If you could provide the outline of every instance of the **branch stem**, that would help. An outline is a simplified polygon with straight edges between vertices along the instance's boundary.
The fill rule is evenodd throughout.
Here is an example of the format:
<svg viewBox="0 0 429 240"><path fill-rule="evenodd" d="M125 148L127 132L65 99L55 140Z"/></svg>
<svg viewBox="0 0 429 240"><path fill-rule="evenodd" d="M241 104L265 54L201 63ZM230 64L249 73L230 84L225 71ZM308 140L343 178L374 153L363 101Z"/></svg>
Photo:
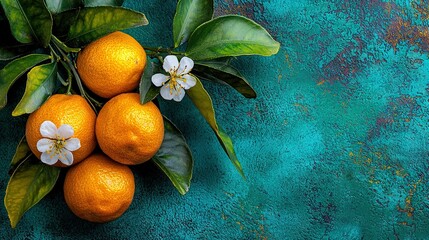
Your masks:
<svg viewBox="0 0 429 240"><path fill-rule="evenodd" d="M97 108L95 107L101 107L102 103L99 102L86 93L83 86L81 79L73 63L70 59L68 55L64 52L61 46L58 46L56 42L54 42L54 47L55 45L58 51L61 55L62 57L62 61L69 67L66 67L68 71L70 69L75 79L79 89L81 96L85 98L89 103L95 112L97 113Z"/></svg>

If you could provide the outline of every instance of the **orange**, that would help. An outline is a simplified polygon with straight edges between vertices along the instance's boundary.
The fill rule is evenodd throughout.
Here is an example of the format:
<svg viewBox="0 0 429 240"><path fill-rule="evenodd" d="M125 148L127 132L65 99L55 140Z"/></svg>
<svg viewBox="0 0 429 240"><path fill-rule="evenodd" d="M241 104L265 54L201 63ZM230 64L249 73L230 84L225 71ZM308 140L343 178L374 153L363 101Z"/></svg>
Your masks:
<svg viewBox="0 0 429 240"><path fill-rule="evenodd" d="M96 147L95 129L96 115L86 100L79 95L55 94L48 98L46 102L38 109L29 115L26 125L25 134L29 147L34 154L40 159L42 153L38 151L37 146L38 141L43 138L40 132L40 126L45 121L50 121L54 123L58 129L62 124L68 124L73 128L74 132L73 138L79 138L81 147L73 152L73 165L88 157ZM66 167L59 160L55 165L55 166Z"/></svg>
<svg viewBox="0 0 429 240"><path fill-rule="evenodd" d="M129 92L138 86L140 79L146 65L146 54L142 46L130 35L120 32L115 32L94 41L88 45L78 54L77 61L77 70L83 82L91 91L100 96L106 98L110 98L124 92Z"/></svg>
<svg viewBox="0 0 429 240"><path fill-rule="evenodd" d="M66 203L72 212L77 216L88 221L95 222L106 222L114 220L121 216L129 207L133 199L135 188L134 175L128 166L113 161L103 154L93 154L79 164L74 166L69 169L65 177L63 190Z"/></svg>
<svg viewBox="0 0 429 240"><path fill-rule="evenodd" d="M164 135L164 131L163 118L158 108L153 102L149 102L143 105L140 102L139 94L135 93L123 93L109 100L100 111L96 121L96 135L99 145L103 152L114 160L127 165L134 165L142 163L152 158L159 149L162 143Z"/></svg>

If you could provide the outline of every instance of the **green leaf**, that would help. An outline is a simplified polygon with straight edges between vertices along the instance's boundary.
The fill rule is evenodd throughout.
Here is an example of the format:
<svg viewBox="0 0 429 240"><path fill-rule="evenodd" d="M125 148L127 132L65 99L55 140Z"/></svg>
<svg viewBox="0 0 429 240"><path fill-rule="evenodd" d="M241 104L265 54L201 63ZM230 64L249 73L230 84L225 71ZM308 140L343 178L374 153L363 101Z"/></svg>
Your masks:
<svg viewBox="0 0 429 240"><path fill-rule="evenodd" d="M196 28L203 23L212 19L213 15L213 0L179 0L176 8L176 12L173 21L173 32L174 46L177 47L187 41L189 37Z"/></svg>
<svg viewBox="0 0 429 240"><path fill-rule="evenodd" d="M0 61L8 61L14 59L23 55L30 52L35 49L35 45L23 44L18 43L20 44L5 46L0 46Z"/></svg>
<svg viewBox="0 0 429 240"><path fill-rule="evenodd" d="M189 148L182 134L171 121L164 117L164 140L159 150L152 159L155 163L168 177L179 192L183 195L187 193L189 189L192 176L193 164L193 159Z"/></svg>
<svg viewBox="0 0 429 240"><path fill-rule="evenodd" d="M4 202L10 221L12 228L15 228L19 221L27 210L31 208L50 192L54 186L58 178L60 172L59 168L44 164L36 159L34 162L29 159L20 164L14 172L9 181L6 191Z"/></svg>
<svg viewBox="0 0 429 240"><path fill-rule="evenodd" d="M155 86L152 84L151 77L157 72L158 72L159 65L151 60L148 56L147 58L147 63L144 71L141 78L139 88L140 96L140 100L141 104L144 104L154 99L158 96L160 89Z"/></svg>
<svg viewBox="0 0 429 240"><path fill-rule="evenodd" d="M223 57L247 55L256 55L269 56L275 54L279 51L280 44L272 38L270 34L261 26L249 19L242 16L234 15L226 15L209 21L199 26L192 34L189 39L186 51L186 55L195 60L208 60Z"/></svg>
<svg viewBox="0 0 429 240"><path fill-rule="evenodd" d="M124 0L84 0L84 3L85 7L103 6L122 6Z"/></svg>
<svg viewBox="0 0 429 240"><path fill-rule="evenodd" d="M82 5L82 1L80 0L47 0L45 1L48 9L51 13L55 14L68 10L81 7Z"/></svg>
<svg viewBox="0 0 429 240"><path fill-rule="evenodd" d="M211 98L208 93L204 88L200 80L198 78L196 85L188 90L187 89L187 94L211 127L215 133L221 145L231 161L243 178L245 177L242 167L236 155L233 145L232 141L228 135L219 127L216 121L215 114Z"/></svg>
<svg viewBox="0 0 429 240"><path fill-rule="evenodd" d="M208 62L196 62L193 69L193 73L198 76L204 79L210 80L216 82L225 83L231 86L244 96L247 98L256 98L256 93L255 91L248 82L241 74L239 71L227 63L214 61Z"/></svg>
<svg viewBox="0 0 429 240"><path fill-rule="evenodd" d="M13 116L18 116L26 113L30 113L34 111L41 106L41 105L52 93L54 89L57 75L57 63L55 60L54 62L34 67L27 75L27 82L25 91L24 95L12 113Z"/></svg>
<svg viewBox="0 0 429 240"><path fill-rule="evenodd" d="M20 58L13 61L6 65L0 72L0 109L7 105L7 94L10 88L17 79L30 69L36 65L51 58L49 55L41 54L32 54Z"/></svg>
<svg viewBox="0 0 429 240"><path fill-rule="evenodd" d="M34 45L30 44L23 44L17 41L12 34L9 23L6 18L3 17L4 15L3 11L0 11L0 28L2 32L0 39L0 61L4 61L13 59L18 57L24 54L29 52L34 49ZM3 10L1 6L0 10Z"/></svg>
<svg viewBox="0 0 429 240"><path fill-rule="evenodd" d="M14 155L10 164L10 172L12 172L13 173L16 168L18 165L18 164L32 156L32 153L27 143L26 138L25 136L24 136L19 143L17 147Z"/></svg>
<svg viewBox="0 0 429 240"><path fill-rule="evenodd" d="M9 21L13 36L21 43L28 43L37 42L41 44L45 47L47 46L50 40L52 31L52 17L43 0L0 0L2 6Z"/></svg>
<svg viewBox="0 0 429 240"><path fill-rule="evenodd" d="M70 10L56 15L54 20L55 24L55 30L59 30L54 34L61 38L68 46L75 47L81 47L105 35L115 31L146 25L149 24L144 14L142 13L121 7L103 6L99 7L88 7L81 9Z"/></svg>

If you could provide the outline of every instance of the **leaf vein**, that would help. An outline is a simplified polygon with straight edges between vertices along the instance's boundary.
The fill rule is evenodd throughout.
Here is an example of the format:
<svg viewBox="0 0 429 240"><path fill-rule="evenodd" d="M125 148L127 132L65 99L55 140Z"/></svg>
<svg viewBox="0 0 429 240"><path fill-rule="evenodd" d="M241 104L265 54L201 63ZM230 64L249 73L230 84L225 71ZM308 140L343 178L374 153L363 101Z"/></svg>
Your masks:
<svg viewBox="0 0 429 240"><path fill-rule="evenodd" d="M248 44L252 46L253 47L266 47L270 49L277 47L272 44L263 44L253 41L249 40L245 41L241 40L223 40L212 44L202 45L202 46L191 49L192 50L186 53L189 55L191 55L195 53L196 52L200 52L200 51L215 47L219 47L226 44L239 44L243 45L244 44ZM275 44L276 45L278 46L278 44L276 41L277 44Z"/></svg>

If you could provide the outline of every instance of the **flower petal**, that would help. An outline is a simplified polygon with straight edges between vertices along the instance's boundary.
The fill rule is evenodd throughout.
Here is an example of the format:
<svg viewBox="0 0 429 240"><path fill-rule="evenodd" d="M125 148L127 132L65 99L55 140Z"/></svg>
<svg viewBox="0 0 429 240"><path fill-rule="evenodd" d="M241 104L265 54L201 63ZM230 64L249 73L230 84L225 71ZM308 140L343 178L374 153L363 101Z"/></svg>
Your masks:
<svg viewBox="0 0 429 240"><path fill-rule="evenodd" d="M171 100L173 99L175 90L173 88L171 92L170 90L170 84L167 84L162 87L161 86L160 92L161 96L165 99L167 100Z"/></svg>
<svg viewBox="0 0 429 240"><path fill-rule="evenodd" d="M185 92L183 88L179 88L174 95L173 100L177 102L180 102L183 98L185 94Z"/></svg>
<svg viewBox="0 0 429 240"><path fill-rule="evenodd" d="M58 131L58 136L60 139L65 138L63 139L67 139L73 136L74 132L73 127L67 124L64 124L59 127L57 133Z"/></svg>
<svg viewBox="0 0 429 240"><path fill-rule="evenodd" d="M187 89L191 88L191 87L195 86L197 80L196 79L196 78L191 75L187 74L185 76L184 74L181 78L177 78L177 82L181 85L182 88Z"/></svg>
<svg viewBox="0 0 429 240"><path fill-rule="evenodd" d="M151 79L152 83L156 86L159 87L161 86L170 79L170 76L167 76L163 74L157 73L158 74L154 74Z"/></svg>
<svg viewBox="0 0 429 240"><path fill-rule="evenodd" d="M60 152L59 156L59 160L64 164L68 166L72 165L73 161L73 154L69 151L65 149L62 149Z"/></svg>
<svg viewBox="0 0 429 240"><path fill-rule="evenodd" d="M170 73L171 75L174 72L176 72L179 66L179 63L177 57L174 55L169 55L164 58L164 60L163 67L165 71Z"/></svg>
<svg viewBox="0 0 429 240"><path fill-rule="evenodd" d="M43 153L48 151L52 149L54 146L55 141L50 139L44 138L43 138L38 141L36 146L38 151Z"/></svg>
<svg viewBox="0 0 429 240"><path fill-rule="evenodd" d="M194 65L194 64L193 60L187 57L183 57L180 61L179 67L177 71L177 75L181 75L188 74L192 69Z"/></svg>
<svg viewBox="0 0 429 240"><path fill-rule="evenodd" d="M55 139L57 134L57 128L53 122L49 121L45 121L41 124L40 128L40 132L42 136L47 138L51 138Z"/></svg>
<svg viewBox="0 0 429 240"><path fill-rule="evenodd" d="M80 148L81 147L80 140L77 138L71 138L65 141L65 143L64 148L68 150L69 151L74 151Z"/></svg>
<svg viewBox="0 0 429 240"><path fill-rule="evenodd" d="M46 164L51 165L55 164L58 160L58 155L56 154L52 154L52 155L46 152L43 152L41 156L41 161Z"/></svg>

